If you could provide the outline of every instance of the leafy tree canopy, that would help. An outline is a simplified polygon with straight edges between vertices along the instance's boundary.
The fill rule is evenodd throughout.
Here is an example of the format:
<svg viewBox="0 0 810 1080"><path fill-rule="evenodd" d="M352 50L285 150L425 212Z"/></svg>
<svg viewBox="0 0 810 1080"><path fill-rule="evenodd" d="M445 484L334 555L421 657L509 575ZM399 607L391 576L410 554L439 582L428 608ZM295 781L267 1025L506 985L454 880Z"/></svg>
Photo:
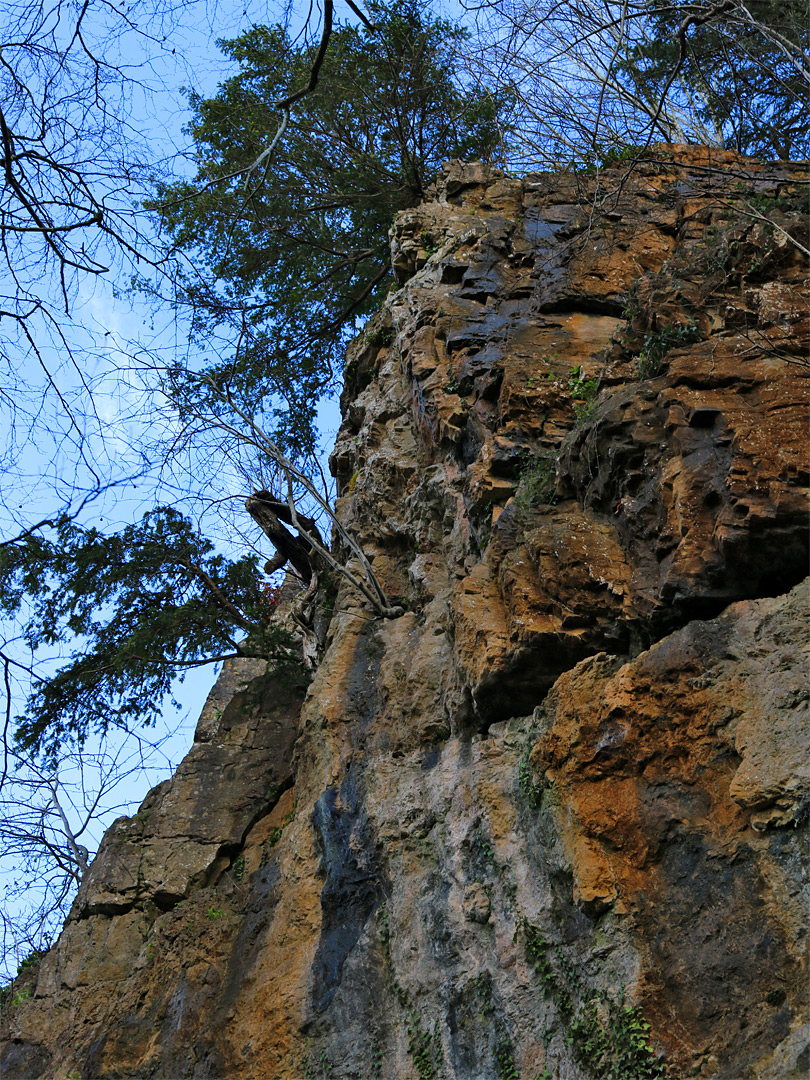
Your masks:
<svg viewBox="0 0 810 1080"><path fill-rule="evenodd" d="M189 520L172 508L164 507L147 514L140 522L108 537L63 518L54 523L52 539L36 532L0 548L0 610L11 616L23 611L25 643L32 649L69 644L73 657L50 678L36 683L25 716L18 720L17 739L23 750L53 754L62 742L83 742L89 732L105 733L110 727L148 726L154 722L178 672L224 656L261 655L287 665L299 651L293 637L267 621L275 599L263 584L253 555L230 561L215 552L212 544L197 533Z"/></svg>
<svg viewBox="0 0 810 1080"><path fill-rule="evenodd" d="M187 130L195 144L196 177L160 188L153 203L179 257L174 275L174 304L190 306L195 331L203 336L223 332L238 344L231 355L205 372L217 386L227 386L251 411L274 402L273 437L290 457L313 450L315 406L340 371L343 347L360 317L376 309L390 280L389 228L397 210L417 204L443 159L491 158L499 143L499 120L507 100L480 88L462 89L453 79L453 52L466 32L430 15L419 0L380 0L370 5L375 30L342 24L333 31L316 89L296 103L286 126L270 154L260 160L279 127L281 115L273 104L308 81L316 49L294 43L282 27L256 26L238 39L218 43L240 67L211 100L190 93L193 119ZM182 371L173 372L180 400L189 403ZM206 406L220 408L211 394Z"/></svg>
<svg viewBox="0 0 810 1080"><path fill-rule="evenodd" d="M791 159L810 156L810 102L808 98L808 66L810 55L810 0L749 0L744 4L684 0L663 4L658 0L647 0L647 20L644 36L633 45L621 66L623 75L653 116L661 99L668 93L671 105L697 117L710 133L718 133L726 147L754 157Z"/></svg>

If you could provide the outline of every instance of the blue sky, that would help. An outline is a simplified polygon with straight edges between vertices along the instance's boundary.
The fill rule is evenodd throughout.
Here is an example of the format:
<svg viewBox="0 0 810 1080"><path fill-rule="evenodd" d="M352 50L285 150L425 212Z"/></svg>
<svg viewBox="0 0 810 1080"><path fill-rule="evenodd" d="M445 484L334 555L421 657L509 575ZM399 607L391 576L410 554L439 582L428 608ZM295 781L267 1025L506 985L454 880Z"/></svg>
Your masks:
<svg viewBox="0 0 810 1080"><path fill-rule="evenodd" d="M131 357L143 348L168 356L187 347L187 332L170 311L156 311L127 289L128 268L113 255L111 274L80 278L72 295L71 315L59 325L78 362L74 364L58 337L37 326L39 360L22 340L11 348L9 369L21 377L17 388L9 380L6 389L16 391L20 414L15 418L10 409L0 411L0 431L7 449L3 462L5 500L0 510L1 533L5 538L64 507L75 484L85 485L94 466L103 477L122 478L139 472L139 448L162 434L168 421L157 413ZM275 13L266 4L198 3L180 9L179 20L165 39L144 44L131 34L124 42L119 61L134 77L127 98L127 118L134 137L140 140L159 169L186 143L181 130L188 117L182 86L210 95L228 71L215 44L217 37L234 37L253 21L272 21ZM137 756L137 745L123 746L123 755L134 754L121 782L105 797L108 807L79 839L93 852L105 828L121 813L133 813L151 787L170 773L190 745L197 716L218 670L216 664L192 670L174 687L179 709L167 703L156 737L164 741L146 764ZM171 502L180 492L151 469L146 477L114 488L87 504L81 521L111 530L138 517L157 502ZM28 888L18 860L0 857L0 884L6 913L19 914L22 904L39 902L35 874ZM67 761L60 770L72 828L80 822L80 780L74 763ZM219 542L241 555L237 513L232 507L219 517ZM0 981L13 975L31 946L6 938ZM65 403L82 416L86 441L82 455L64 413ZM6 623L7 652L24 663L31 655ZM13 685L11 716L25 709L26 684L18 679ZM46 279L36 285L46 300L58 300L59 282ZM323 404L324 428L335 430L339 416L334 402ZM53 373L63 401L44 391L43 364ZM99 771L89 766L83 779L89 791L99 782ZM101 749L92 739L86 750L90 757ZM70 785L78 806L68 807ZM171 167L182 170L184 162L175 160ZM6 784L5 794L14 794L13 785ZM238 528L228 530L229 516ZM122 750L117 741L111 752Z"/></svg>

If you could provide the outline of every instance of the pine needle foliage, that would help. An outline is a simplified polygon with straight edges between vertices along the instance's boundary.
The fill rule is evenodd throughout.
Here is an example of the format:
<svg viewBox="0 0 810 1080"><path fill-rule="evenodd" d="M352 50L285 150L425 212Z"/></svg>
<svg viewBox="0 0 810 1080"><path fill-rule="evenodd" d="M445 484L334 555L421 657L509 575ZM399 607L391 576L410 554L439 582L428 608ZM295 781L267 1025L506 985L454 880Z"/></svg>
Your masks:
<svg viewBox="0 0 810 1080"><path fill-rule="evenodd" d="M434 17L419 0L390 0L369 5L375 29L339 24L332 33L317 87L293 106L287 126L270 155L253 169L279 129L281 116L273 104L308 81L316 48L296 43L281 26L255 26L239 38L218 43L239 70L210 98L189 94L193 117L187 131L193 141L197 176L159 188L151 205L178 256L172 272L175 305L191 312L194 332L202 338L225 335L225 359L207 369L210 381L234 395L249 412L274 402L273 438L289 457L312 451L317 401L337 384L346 340L356 331L357 320L377 309L391 281L388 231L398 210L418 204L444 159L492 158L500 142L499 119L507 100L480 88L463 89L453 80L454 52L466 31ZM190 402L179 371L172 373L179 399ZM206 380L195 379L193 392L205 395Z"/></svg>
<svg viewBox="0 0 810 1080"><path fill-rule="evenodd" d="M112 536L79 525L66 517L56 521L47 536L38 531L0 549L0 608L5 614L24 618L24 640L34 653L50 647L71 657L48 678L35 683L25 715L18 718L16 741L26 751L54 756L62 743L82 743L90 732L104 733L111 727L126 729L153 725L176 676L191 667L236 654L263 656L287 666L297 653L293 636L269 621L255 555L232 561L217 553L210 542L197 533L190 521L172 507L161 507Z"/></svg>
<svg viewBox="0 0 810 1080"><path fill-rule="evenodd" d="M810 87L807 74L810 55L810 0L750 0L723 4L697 0L679 0L664 4L657 0L647 0L646 34L636 42L619 65L620 75L647 106L651 115L657 111L657 104L666 93L684 115L695 114L707 130L717 134L726 148L763 159L801 159L810 155ZM694 20L683 34L678 31L689 18ZM677 69L677 81L669 85Z"/></svg>

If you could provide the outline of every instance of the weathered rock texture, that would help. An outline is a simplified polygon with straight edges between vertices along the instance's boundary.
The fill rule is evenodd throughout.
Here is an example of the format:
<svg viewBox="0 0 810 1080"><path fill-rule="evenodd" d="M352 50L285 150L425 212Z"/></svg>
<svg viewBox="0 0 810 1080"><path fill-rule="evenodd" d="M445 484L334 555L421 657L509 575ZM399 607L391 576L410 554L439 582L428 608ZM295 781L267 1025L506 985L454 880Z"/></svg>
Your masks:
<svg viewBox="0 0 810 1080"><path fill-rule="evenodd" d="M341 519L360 538L401 617L380 621L341 588L323 661L302 704L261 677L220 713L207 706L192 751L173 780L151 793L137 817L116 822L89 873L59 943L27 979L32 998L4 1012L3 1076L110 1078L453 1078L463 1080L701 1077L705 1080L787 1080L808 1073L806 889L802 858L810 813L807 662L808 469L807 458L808 304L806 259L788 237L805 235L807 169L671 147L669 165L646 160L629 175L539 175L516 181L481 166L448 166L431 202L399 217L391 239L399 288L349 351L342 427L333 456Z"/></svg>

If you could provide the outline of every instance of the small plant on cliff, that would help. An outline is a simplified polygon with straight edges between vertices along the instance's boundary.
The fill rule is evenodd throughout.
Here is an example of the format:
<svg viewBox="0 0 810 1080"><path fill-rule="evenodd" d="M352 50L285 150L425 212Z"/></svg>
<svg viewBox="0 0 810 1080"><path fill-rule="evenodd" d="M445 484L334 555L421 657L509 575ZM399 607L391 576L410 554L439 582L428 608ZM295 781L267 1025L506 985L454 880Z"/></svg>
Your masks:
<svg viewBox="0 0 810 1080"><path fill-rule="evenodd" d="M11 999L11 1007L14 1008L18 1007L30 999L32 995L30 987L26 986L14 993Z"/></svg>
<svg viewBox="0 0 810 1080"><path fill-rule="evenodd" d="M535 774L530 757L534 745L529 740L519 763L518 782L521 793L529 806L536 809L541 805L544 787L542 783L538 783L535 778Z"/></svg>
<svg viewBox="0 0 810 1080"><path fill-rule="evenodd" d="M434 1056L435 1052L433 1035L422 1027L418 1015L413 1011L407 1020L408 1042L408 1050L414 1064L420 1080L434 1080L439 1075L437 1066Z"/></svg>
<svg viewBox="0 0 810 1080"><path fill-rule="evenodd" d="M308 1056L304 1063L303 1080L329 1080L333 1075L334 1066L325 1049L322 1049L318 1057Z"/></svg>
<svg viewBox="0 0 810 1080"><path fill-rule="evenodd" d="M395 335L392 327L378 326L373 330L365 334L366 342L373 348L378 349L389 346L393 343Z"/></svg>
<svg viewBox="0 0 810 1080"><path fill-rule="evenodd" d="M382 1075L382 1068L384 1059L383 1048L382 1044L378 1036L375 1036L372 1041L370 1054L371 1062L371 1069L373 1077L378 1077Z"/></svg>
<svg viewBox="0 0 810 1080"><path fill-rule="evenodd" d="M399 982L396 976L391 951L391 940L390 915L387 904L383 901L377 912L377 919L378 931L384 951L388 987L397 1000L400 1006L405 1007L409 1004L409 995Z"/></svg>
<svg viewBox="0 0 810 1080"><path fill-rule="evenodd" d="M637 358L637 369L640 380L653 378L661 373L664 359L671 350L701 340L703 335L696 323L690 323L669 326L647 334Z"/></svg>
<svg viewBox="0 0 810 1080"><path fill-rule="evenodd" d="M622 987L617 1001L613 1001L605 994L591 997L580 1009L570 1024L568 1040L578 1061L585 1066L597 1080L663 1080L666 1074L663 1064L654 1054L649 1043L649 1025L638 1006L633 1007L624 1005L624 990Z"/></svg>
<svg viewBox="0 0 810 1080"><path fill-rule="evenodd" d="M507 1036L503 1035L496 1044L493 1052L498 1072L498 1080L521 1080L521 1074L514 1060L514 1053L512 1045Z"/></svg>
<svg viewBox="0 0 810 1080"><path fill-rule="evenodd" d="M18 975L23 973L26 970L38 966L46 954L44 950L34 949L19 963L17 971Z"/></svg>
<svg viewBox="0 0 810 1080"><path fill-rule="evenodd" d="M574 408L575 418L578 425L584 424L595 408L599 387L599 380L595 378L583 378L581 365L570 369L567 383L568 393L574 401Z"/></svg>
<svg viewBox="0 0 810 1080"><path fill-rule="evenodd" d="M286 827L294 818L297 802L278 826L273 827L269 832L267 836L266 843L270 848L275 848L281 838L283 832Z"/></svg>
<svg viewBox="0 0 810 1080"><path fill-rule="evenodd" d="M664 1065L653 1053L649 1044L650 1025L644 1018L640 1006L626 1006L623 986L615 1001L605 993L586 995L586 987L578 969L560 943L552 943L539 928L520 914L516 921L515 940L522 936L526 958L535 970L545 993L552 998L567 1026L567 1043L572 1046L577 1059L596 1080L661 1080L666 1075ZM548 1045L552 1032L548 1029L543 1035L544 1045Z"/></svg>
<svg viewBox="0 0 810 1080"><path fill-rule="evenodd" d="M485 1016L489 1016L493 1014L495 1010L492 995L492 984L491 977L488 971L482 971L475 979L473 984L475 988L479 1003L481 1012Z"/></svg>
<svg viewBox="0 0 810 1080"><path fill-rule="evenodd" d="M532 453L528 452L523 456L518 473L518 484L514 499L520 515L525 518L532 509L541 504L552 505L557 502L556 481L556 456L549 452Z"/></svg>
<svg viewBox="0 0 810 1080"><path fill-rule="evenodd" d="M572 968L570 964L560 962L562 955L561 950L547 939L540 929L522 916L518 916L514 937L515 942L522 934L526 958L535 970L545 993L550 995L563 1015L569 1014L573 1007L572 990L578 989L579 981L575 976L572 980ZM552 963L551 956L555 956L557 964Z"/></svg>
<svg viewBox="0 0 810 1080"><path fill-rule="evenodd" d="M15 991L13 982L0 987L0 1011L7 1006L15 1008L31 998L31 985L24 986ZM17 971L18 976L38 966L45 955L44 951L35 949L18 964Z"/></svg>
<svg viewBox="0 0 810 1080"><path fill-rule="evenodd" d="M439 250L439 246L429 232L423 231L421 234L420 239L422 246L429 257L434 254Z"/></svg>
<svg viewBox="0 0 810 1080"><path fill-rule="evenodd" d="M408 1036L408 1050L420 1080L435 1080L443 1074L441 1064L442 1058L441 1041L438 1025L431 1033L423 1028L419 1015L412 1004L410 994L399 982L395 973L391 948L390 914L384 901L377 910L377 921L378 931L384 951L388 987L401 1008L406 1011L405 1026Z"/></svg>

